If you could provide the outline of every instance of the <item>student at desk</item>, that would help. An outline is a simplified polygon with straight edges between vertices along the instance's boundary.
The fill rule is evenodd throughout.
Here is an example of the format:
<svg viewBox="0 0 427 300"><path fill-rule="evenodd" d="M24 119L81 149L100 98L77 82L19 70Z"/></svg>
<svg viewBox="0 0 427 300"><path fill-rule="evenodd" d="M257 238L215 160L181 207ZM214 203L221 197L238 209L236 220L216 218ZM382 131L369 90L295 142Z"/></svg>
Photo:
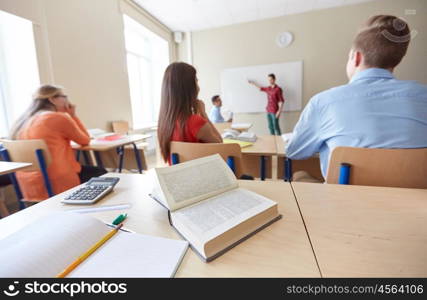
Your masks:
<svg viewBox="0 0 427 300"><path fill-rule="evenodd" d="M11 132L11 139L43 139L46 143L51 155L52 161L48 169L49 177L55 194L60 193L89 180L92 177L100 176L106 173L105 169L89 166L82 166L76 161L74 152L70 145L71 140L81 145L85 145L89 144L90 138L88 133L84 126L76 115L75 106L69 102L61 87L50 85L42 85L37 89L30 106L16 122ZM19 184L25 199L29 200L38 201L43 200L48 198L47 192L44 185L41 172L27 172L21 171L16 173Z"/></svg>
<svg viewBox="0 0 427 300"><path fill-rule="evenodd" d="M161 102L158 127L158 135L159 143L163 159L170 163L170 141L177 141L199 143L222 143L222 138L214 126L210 121L206 113L204 102L198 99L199 87L197 82L196 69L191 65L181 62L177 62L169 65L165 72L162 85Z"/></svg>
<svg viewBox="0 0 427 300"><path fill-rule="evenodd" d="M218 95L214 95L211 100L213 106L212 108L209 115L209 120L213 123L217 123L232 122L232 114L231 112L229 118L226 122L221 112L222 102L222 101L221 97Z"/></svg>
<svg viewBox="0 0 427 300"><path fill-rule="evenodd" d="M327 90L314 96L306 106L293 132L293 137L287 148L286 155L292 159L305 159L319 152L323 176L326 177L328 162L330 154L335 147L340 146L375 148L427 148L427 86L413 81L405 81L396 79L392 73L405 55L411 38L410 29L406 22L394 16L379 15L370 18L357 34L350 51L347 66L348 84Z"/></svg>

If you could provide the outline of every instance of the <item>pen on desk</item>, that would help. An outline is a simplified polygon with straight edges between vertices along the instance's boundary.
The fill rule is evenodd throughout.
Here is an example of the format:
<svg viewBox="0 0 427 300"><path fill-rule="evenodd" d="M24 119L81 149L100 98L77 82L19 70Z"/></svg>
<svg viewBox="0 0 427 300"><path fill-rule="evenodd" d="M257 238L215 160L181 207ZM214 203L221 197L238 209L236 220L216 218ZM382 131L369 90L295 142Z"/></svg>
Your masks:
<svg viewBox="0 0 427 300"><path fill-rule="evenodd" d="M80 264L84 261L100 247L107 241L117 233L123 225L123 223L122 223L116 227L111 231L108 233L100 240L96 243L89 249L66 268L60 273L55 277L57 278L63 278L65 277L71 272Z"/></svg>

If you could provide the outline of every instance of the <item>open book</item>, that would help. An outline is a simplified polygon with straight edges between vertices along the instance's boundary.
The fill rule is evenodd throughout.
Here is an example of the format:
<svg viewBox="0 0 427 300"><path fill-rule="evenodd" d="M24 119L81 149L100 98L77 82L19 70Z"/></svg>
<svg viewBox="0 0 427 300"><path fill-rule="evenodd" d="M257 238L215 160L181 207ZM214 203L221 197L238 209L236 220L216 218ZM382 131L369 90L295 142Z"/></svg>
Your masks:
<svg viewBox="0 0 427 300"><path fill-rule="evenodd" d="M0 240L0 277L55 277L96 243L112 229L101 221L85 215L63 212L47 216ZM119 231L68 275L68 277L173 277L188 247L188 242L180 240L174 240L131 233L123 231Z"/></svg>
<svg viewBox="0 0 427 300"><path fill-rule="evenodd" d="M191 245L194 250L206 261L211 261L253 234L280 218L277 203L253 192L240 188L232 171L219 155L214 155L194 160L168 167L155 169L155 182L152 196L168 209L171 223L174 227Z"/></svg>
<svg viewBox="0 0 427 300"><path fill-rule="evenodd" d="M251 132L242 132L232 129L225 129L223 135L222 133L222 138L227 139L231 139L243 141L248 142L256 142L257 138L256 134Z"/></svg>

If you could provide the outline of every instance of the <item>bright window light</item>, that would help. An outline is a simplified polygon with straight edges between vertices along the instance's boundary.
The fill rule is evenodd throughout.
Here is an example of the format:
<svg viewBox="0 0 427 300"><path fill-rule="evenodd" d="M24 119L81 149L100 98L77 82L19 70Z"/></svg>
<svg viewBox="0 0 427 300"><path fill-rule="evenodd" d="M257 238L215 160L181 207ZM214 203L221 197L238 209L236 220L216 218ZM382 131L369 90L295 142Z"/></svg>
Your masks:
<svg viewBox="0 0 427 300"><path fill-rule="evenodd" d="M127 55L127 63L133 122L133 128L136 129L150 127L157 123L160 104L161 90L161 85L164 71L169 63L169 46L167 41L149 30L128 16L124 14L125 35L125 39Z"/></svg>
<svg viewBox="0 0 427 300"><path fill-rule="evenodd" d="M32 22L23 18L1 11L0 12L0 109L0 137L8 136L10 129L14 122L24 111L28 106L32 100L32 94L40 83Z"/></svg>

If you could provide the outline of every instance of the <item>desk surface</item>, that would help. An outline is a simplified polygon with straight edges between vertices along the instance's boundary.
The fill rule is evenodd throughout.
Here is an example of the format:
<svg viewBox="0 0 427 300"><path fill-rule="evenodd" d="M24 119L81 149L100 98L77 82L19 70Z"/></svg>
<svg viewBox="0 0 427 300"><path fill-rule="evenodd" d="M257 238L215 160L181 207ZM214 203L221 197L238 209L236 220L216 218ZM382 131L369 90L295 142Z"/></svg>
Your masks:
<svg viewBox="0 0 427 300"><path fill-rule="evenodd" d="M320 276L310 244L294 197L289 184L282 182L272 182L240 181L241 186L257 192L278 202L280 212L283 218L237 246L210 263L205 263L189 248L176 275L178 277L314 277ZM114 192L93 206L99 206L129 203L133 206L124 212L130 213L125 225L129 229L139 233L176 239L180 238L173 228L168 224L166 210L148 196L150 190L149 175L129 174L110 174L108 176L118 176L122 178L115 188ZM0 239L41 217L53 212L82 207L64 205L59 202L63 196L59 195L0 220ZM110 223L122 210L97 212L88 214Z"/></svg>
<svg viewBox="0 0 427 300"><path fill-rule="evenodd" d="M32 165L31 163L27 163L11 162L0 161L0 175L2 175L14 172L20 170L24 169L31 166Z"/></svg>
<svg viewBox="0 0 427 300"><path fill-rule="evenodd" d="M328 277L427 277L427 190L415 189L392 188L303 183L292 182L292 186L294 190L323 276Z"/></svg>
<svg viewBox="0 0 427 300"><path fill-rule="evenodd" d="M124 135L123 138L113 141L101 141L94 139L90 141L90 145L86 146L81 146L74 143L72 143L72 145L73 149L78 150L83 150L90 151L88 150L99 151L105 151L119 147L137 142L139 142L151 137L151 135L149 134L134 134L130 135Z"/></svg>
<svg viewBox="0 0 427 300"><path fill-rule="evenodd" d="M266 135L264 136L258 136L256 141L253 145L248 147L242 148L242 154L264 155L268 156L272 155L276 155L277 153L276 143L275 136L271 135Z"/></svg>

